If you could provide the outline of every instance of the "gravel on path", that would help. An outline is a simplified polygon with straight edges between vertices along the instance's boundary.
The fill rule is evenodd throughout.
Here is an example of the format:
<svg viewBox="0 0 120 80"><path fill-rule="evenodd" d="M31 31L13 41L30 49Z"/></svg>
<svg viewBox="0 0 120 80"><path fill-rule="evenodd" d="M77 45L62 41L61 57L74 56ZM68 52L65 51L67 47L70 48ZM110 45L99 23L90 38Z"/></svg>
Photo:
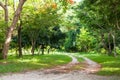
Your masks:
<svg viewBox="0 0 120 80"><path fill-rule="evenodd" d="M91 74L89 74L79 71L74 71L69 73L57 74L52 73L48 74L46 74L41 71L33 71L24 73L16 74L10 74L5 76L1 76L0 79L1 80L120 80L120 77L113 76L109 77L103 76L99 76Z"/></svg>
<svg viewBox="0 0 120 80"><path fill-rule="evenodd" d="M54 68L56 69L41 70L32 71L21 73L10 74L10 73L6 75L0 76L0 80L120 80L120 77L114 76L108 76L110 77L106 76L99 76L94 74L90 74L88 73L92 70L93 71L97 66L98 68L98 64L89 59L85 57L83 57L88 64L88 66L85 71L81 70L83 71L73 71L66 73L55 73L55 70L62 70L66 68L67 67L69 67L79 62L78 61L75 57L74 57L70 55L69 55L72 59L72 61L68 64L60 67ZM51 73L46 73L46 71L50 72Z"/></svg>
<svg viewBox="0 0 120 80"><path fill-rule="evenodd" d="M87 66L84 70L85 72L90 73L94 73L98 72L101 68L101 65L91 60L86 57L82 56L78 56L84 59L86 64L87 64Z"/></svg>

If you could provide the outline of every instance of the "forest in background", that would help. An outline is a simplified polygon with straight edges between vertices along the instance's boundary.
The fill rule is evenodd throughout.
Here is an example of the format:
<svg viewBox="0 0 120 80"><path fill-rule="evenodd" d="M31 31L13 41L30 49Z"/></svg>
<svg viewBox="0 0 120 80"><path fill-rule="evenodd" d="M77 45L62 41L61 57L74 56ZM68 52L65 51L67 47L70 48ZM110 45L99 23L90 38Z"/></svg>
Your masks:
<svg viewBox="0 0 120 80"><path fill-rule="evenodd" d="M75 0L23 0L1 0L0 3L0 55L1 59L6 59L9 54L15 55L19 57L21 57L25 54L32 54L30 55L48 53L52 51L56 51L77 52L91 52L95 53L106 54L110 56L114 56L116 57L119 53L120 55L120 47L119 40L120 42L119 32L120 28L119 24L120 20L120 14L119 16L120 10L120 4L119 0L111 0L107 1L101 0L83 0L79 2Z"/></svg>

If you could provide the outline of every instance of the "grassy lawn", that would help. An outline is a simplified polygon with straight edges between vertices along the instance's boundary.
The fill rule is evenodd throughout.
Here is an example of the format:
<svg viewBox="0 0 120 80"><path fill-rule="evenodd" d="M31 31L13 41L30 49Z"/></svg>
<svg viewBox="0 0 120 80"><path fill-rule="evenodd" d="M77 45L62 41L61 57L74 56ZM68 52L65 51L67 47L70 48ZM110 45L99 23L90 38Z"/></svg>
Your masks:
<svg viewBox="0 0 120 80"><path fill-rule="evenodd" d="M62 65L67 63L71 61L71 58L67 56L63 55L53 54L49 54L51 55L41 55L29 56L31 55L27 56L29 55L23 56L23 57L18 59L18 58L11 56L9 56L7 60L0 60L0 73L16 72L28 71L29 70L41 69L50 68L54 67L58 65Z"/></svg>
<svg viewBox="0 0 120 80"><path fill-rule="evenodd" d="M87 57L96 62L100 63L102 66L101 72L100 70L97 74L102 75L110 75L108 76L112 75L116 75L120 76L120 55L115 58L115 57L105 55L95 54L81 54Z"/></svg>

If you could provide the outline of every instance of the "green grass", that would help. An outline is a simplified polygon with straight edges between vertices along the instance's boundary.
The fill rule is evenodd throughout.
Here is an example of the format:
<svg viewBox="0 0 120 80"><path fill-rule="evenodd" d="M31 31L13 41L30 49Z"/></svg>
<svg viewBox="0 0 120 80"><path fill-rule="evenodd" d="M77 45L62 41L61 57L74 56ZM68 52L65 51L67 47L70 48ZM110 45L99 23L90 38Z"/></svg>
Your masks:
<svg viewBox="0 0 120 80"><path fill-rule="evenodd" d="M108 76L112 75L115 75L120 76L120 55L115 58L115 57L105 55L95 54L82 54L85 56L91 59L96 62L100 63L102 65L102 69L96 74L103 75L110 75Z"/></svg>
<svg viewBox="0 0 120 80"><path fill-rule="evenodd" d="M83 62L85 60L83 58L77 57L77 58L79 62Z"/></svg>
<svg viewBox="0 0 120 80"><path fill-rule="evenodd" d="M79 54L77 53L72 53L70 54L77 58L79 62L83 62L85 60L83 58L79 57Z"/></svg>
<svg viewBox="0 0 120 80"><path fill-rule="evenodd" d="M77 64L70 69L74 70L81 70L85 67L84 60L83 58L79 57L79 54L77 53L71 53L71 56L72 54L75 58L76 57L79 62L79 64Z"/></svg>
<svg viewBox="0 0 120 80"><path fill-rule="evenodd" d="M66 64L71 61L71 58L67 56L63 55L52 54L48 55L41 55L29 56L31 55L27 56L29 55L23 56L23 57L18 59L18 58L11 56L9 56L7 60L0 60L0 73L16 72L29 71L29 70L42 69L50 68L54 67L58 65L61 65Z"/></svg>

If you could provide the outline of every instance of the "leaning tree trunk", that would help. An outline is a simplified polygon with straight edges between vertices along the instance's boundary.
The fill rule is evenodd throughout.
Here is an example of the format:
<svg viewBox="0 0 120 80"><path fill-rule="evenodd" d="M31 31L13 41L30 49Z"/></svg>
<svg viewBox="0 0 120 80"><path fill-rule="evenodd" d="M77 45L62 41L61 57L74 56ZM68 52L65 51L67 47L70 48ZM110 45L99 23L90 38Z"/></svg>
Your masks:
<svg viewBox="0 0 120 80"><path fill-rule="evenodd" d="M3 53L3 59L6 59L7 57L8 52L10 43L11 41L13 31L18 21L20 14L22 10L22 6L23 6L26 0L20 0L20 1L18 5L17 10L15 12L12 23L9 28L8 32L7 33L6 39L4 45L2 53Z"/></svg>

